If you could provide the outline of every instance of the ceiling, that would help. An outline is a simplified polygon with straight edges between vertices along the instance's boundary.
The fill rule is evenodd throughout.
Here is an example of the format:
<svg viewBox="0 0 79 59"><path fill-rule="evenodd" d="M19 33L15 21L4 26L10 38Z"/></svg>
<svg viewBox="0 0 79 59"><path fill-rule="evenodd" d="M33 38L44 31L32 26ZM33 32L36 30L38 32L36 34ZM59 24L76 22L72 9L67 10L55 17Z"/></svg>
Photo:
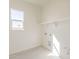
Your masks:
<svg viewBox="0 0 79 59"><path fill-rule="evenodd" d="M45 5L49 0L24 0L24 1L34 4L41 6Z"/></svg>

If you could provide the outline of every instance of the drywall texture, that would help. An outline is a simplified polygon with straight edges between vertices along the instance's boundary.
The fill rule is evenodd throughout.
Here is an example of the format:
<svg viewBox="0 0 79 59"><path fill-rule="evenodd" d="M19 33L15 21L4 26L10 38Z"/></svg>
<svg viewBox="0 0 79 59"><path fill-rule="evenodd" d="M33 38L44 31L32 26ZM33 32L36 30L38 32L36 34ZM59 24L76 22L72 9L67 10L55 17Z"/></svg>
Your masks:
<svg viewBox="0 0 79 59"><path fill-rule="evenodd" d="M40 26L38 21L40 18L40 8L37 6L24 2L21 0L10 0L10 10L12 8L18 10L20 10L24 12L24 30L13 30L10 28L10 45L9 43L10 47L10 54L11 54L25 50L28 50L29 49L37 46L40 45ZM10 20L10 26L11 28L11 18Z"/></svg>

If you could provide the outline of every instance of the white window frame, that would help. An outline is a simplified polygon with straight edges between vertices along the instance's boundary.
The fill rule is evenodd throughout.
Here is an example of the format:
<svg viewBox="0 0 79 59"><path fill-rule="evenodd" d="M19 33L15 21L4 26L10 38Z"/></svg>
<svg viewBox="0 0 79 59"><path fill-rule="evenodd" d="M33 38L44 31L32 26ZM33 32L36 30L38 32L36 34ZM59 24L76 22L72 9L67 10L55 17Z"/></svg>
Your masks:
<svg viewBox="0 0 79 59"><path fill-rule="evenodd" d="M11 7L11 21L12 27L11 25L12 29L13 30L24 30L24 12L19 10L13 9Z"/></svg>

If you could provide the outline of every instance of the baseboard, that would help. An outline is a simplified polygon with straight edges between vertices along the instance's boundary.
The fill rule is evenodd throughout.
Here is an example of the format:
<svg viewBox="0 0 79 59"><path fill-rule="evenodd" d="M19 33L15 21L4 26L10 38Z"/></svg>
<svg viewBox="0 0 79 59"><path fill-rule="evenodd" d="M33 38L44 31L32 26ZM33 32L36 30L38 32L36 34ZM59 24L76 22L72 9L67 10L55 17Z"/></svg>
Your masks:
<svg viewBox="0 0 79 59"><path fill-rule="evenodd" d="M38 45L34 45L34 46L27 49L25 49L18 51L14 53L9 54L9 56L17 55L18 54L23 52L28 51L37 47L41 46L39 43Z"/></svg>
<svg viewBox="0 0 79 59"><path fill-rule="evenodd" d="M40 46L46 49L51 52L51 50L46 47L42 45Z"/></svg>

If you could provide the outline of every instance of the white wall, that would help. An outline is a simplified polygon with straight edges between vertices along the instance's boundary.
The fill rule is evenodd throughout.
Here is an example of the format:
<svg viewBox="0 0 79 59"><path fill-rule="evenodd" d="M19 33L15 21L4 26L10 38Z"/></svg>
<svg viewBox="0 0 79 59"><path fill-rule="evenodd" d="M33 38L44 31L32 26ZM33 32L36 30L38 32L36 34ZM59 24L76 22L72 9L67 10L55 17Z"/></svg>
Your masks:
<svg viewBox="0 0 79 59"><path fill-rule="evenodd" d="M43 6L42 13L42 18L41 22L43 30L42 33L42 42L43 40L42 44L49 49L52 48L53 45L52 44L54 43L50 42L52 43L50 47L49 47L48 43L49 45L48 41L53 41L51 40L52 38L53 33L54 34L60 43L60 48L61 48L60 52L61 50L60 54L62 54L59 56L62 56L62 59L69 59L69 55L67 55L68 51L68 50L70 47L70 29L69 25L70 27L69 18L70 17L69 14L70 13L69 9L70 5L69 7L69 0L51 0L47 5ZM57 25L57 27L54 27L54 23L58 24ZM47 35L44 35L44 33L47 33ZM50 35L51 33L51 37Z"/></svg>
<svg viewBox="0 0 79 59"><path fill-rule="evenodd" d="M69 8L70 8L69 4L69 0L50 0L49 3L44 6L43 5L42 14L42 18L41 22L48 22L61 20L63 18L68 18L70 14L68 13L70 13Z"/></svg>
<svg viewBox="0 0 79 59"><path fill-rule="evenodd" d="M53 30L52 24L43 24L42 27L42 44L44 47L49 49L50 50L51 50L53 46L49 46L49 42L47 41L53 42L52 39L53 41L53 37L50 37L50 33L52 36ZM51 43L51 45L52 45L52 44Z"/></svg>
<svg viewBox="0 0 79 59"><path fill-rule="evenodd" d="M22 1L18 0L10 0L10 8L15 8L13 9L24 11L24 30L11 30L10 28L10 45L9 43L10 47L10 54L11 54L25 50L28 50L29 49L40 45L40 28L39 21L38 21L40 18L40 7L34 5L24 2L21 0Z"/></svg>
<svg viewBox="0 0 79 59"><path fill-rule="evenodd" d="M69 48L70 44L69 46L69 25L70 27L69 23L68 19L69 21L69 0L52 0L47 4L44 6L43 7L42 12L41 10L38 6L31 4L18 0L11 0L13 1L9 4L12 5L9 7L19 10L23 10L25 14L24 15L25 19L24 17L24 31L11 31L10 29L10 54L24 50L28 50L30 48L35 47L39 45L40 45L40 41L42 38L42 41L41 41L44 46L49 48L49 49L52 48L52 44L51 47L48 46L48 41L49 41L51 40L52 42L52 36L49 35L51 34L55 34L57 38L58 38L61 45L61 51L65 51L65 48ZM61 52L61 55L63 58L64 59L65 56L66 58L67 59L70 57L66 57L65 53ZM54 21L55 22L57 22L58 26L56 27L53 26ZM46 24L40 25L39 22L44 23L48 23ZM44 33L48 33L45 37ZM40 35L41 33L42 37L40 39ZM41 26L42 28L42 33L41 30ZM41 19L40 17L41 15Z"/></svg>
<svg viewBox="0 0 79 59"><path fill-rule="evenodd" d="M64 59L69 59L69 55L70 43L70 25L69 21L65 21L57 23L57 26L54 25L53 28L53 34L56 38L58 41L60 45L60 56Z"/></svg>
<svg viewBox="0 0 79 59"><path fill-rule="evenodd" d="M65 21L56 22L56 26L55 23L43 24L42 27L43 28L43 32L42 32L42 40L43 42L42 43L44 47L48 48L49 50L52 50L52 47L53 47L53 40L54 38L53 38L53 34L55 36L56 39L59 43L60 44L60 55L63 59L69 59L69 54L68 54L69 53L69 49L70 49L70 24L68 20L65 20ZM44 35L44 33L47 33L47 35ZM49 46L49 44L52 44ZM51 34L51 36L50 35ZM48 42L48 41L50 41ZM49 43L49 42L51 42Z"/></svg>

